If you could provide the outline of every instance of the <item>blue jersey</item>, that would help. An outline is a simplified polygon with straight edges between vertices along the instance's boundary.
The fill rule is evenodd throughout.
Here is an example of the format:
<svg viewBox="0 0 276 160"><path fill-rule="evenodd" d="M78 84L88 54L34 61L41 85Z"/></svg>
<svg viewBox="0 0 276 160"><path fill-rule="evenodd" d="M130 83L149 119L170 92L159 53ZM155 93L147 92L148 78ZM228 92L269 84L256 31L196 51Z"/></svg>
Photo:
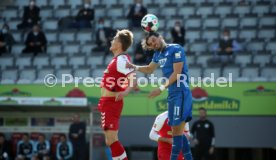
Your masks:
<svg viewBox="0 0 276 160"><path fill-rule="evenodd" d="M175 92L176 91L180 91L189 90L189 82L188 69L186 61L185 53L184 48L177 44L168 44L163 50L162 52L156 50L153 56L153 62L159 64L159 65L162 70L164 78L165 77L169 79L174 70L173 67L174 63L183 62L183 64L184 62L180 79L180 80L178 83L177 81L170 85L168 88L169 93Z"/></svg>

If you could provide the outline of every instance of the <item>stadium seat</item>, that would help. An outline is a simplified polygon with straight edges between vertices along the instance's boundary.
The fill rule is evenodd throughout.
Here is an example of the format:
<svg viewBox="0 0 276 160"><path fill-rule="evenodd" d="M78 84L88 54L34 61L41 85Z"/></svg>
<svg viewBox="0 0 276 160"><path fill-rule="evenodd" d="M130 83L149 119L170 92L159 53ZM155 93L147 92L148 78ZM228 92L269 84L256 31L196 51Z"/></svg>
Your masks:
<svg viewBox="0 0 276 160"><path fill-rule="evenodd" d="M11 30L12 34L14 38L15 42L20 43L18 42L22 43L24 41L22 36L22 32L18 30ZM19 50L21 51L17 53L21 53L22 50Z"/></svg>
<svg viewBox="0 0 276 160"><path fill-rule="evenodd" d="M15 67L16 65L19 69L23 69L24 68L32 65L32 56L27 55L23 55L21 56L16 58L15 63Z"/></svg>
<svg viewBox="0 0 276 160"><path fill-rule="evenodd" d="M10 18L12 19L8 22L10 29L11 30L17 30L17 25L21 23L22 20L19 18Z"/></svg>
<svg viewBox="0 0 276 160"><path fill-rule="evenodd" d="M57 30L58 26L58 19L54 18L49 18L45 20L43 24L43 29L46 30Z"/></svg>
<svg viewBox="0 0 276 160"><path fill-rule="evenodd" d="M180 7L178 12L178 16L184 16L185 18L195 15L195 11L196 7L194 5L188 4L186 4Z"/></svg>
<svg viewBox="0 0 276 160"><path fill-rule="evenodd" d="M106 66L110 63L113 58L114 57L110 55L106 57L104 64Z"/></svg>
<svg viewBox="0 0 276 160"><path fill-rule="evenodd" d="M256 33L257 35L256 30L256 28L245 28L241 30L240 29L239 38L242 39L246 39L246 41L249 41L256 38Z"/></svg>
<svg viewBox="0 0 276 160"><path fill-rule="evenodd" d="M29 4L29 0L15 0L14 3L14 5L18 6L18 7L23 9L23 7L28 5Z"/></svg>
<svg viewBox="0 0 276 160"><path fill-rule="evenodd" d="M252 8L252 13L256 13L257 15L261 17L262 16L266 13L270 12L269 11L269 6L270 8L269 4L257 4L259 5L254 5Z"/></svg>
<svg viewBox="0 0 276 160"><path fill-rule="evenodd" d="M273 28L275 28L276 22L275 16L271 15L265 15L259 19L259 27L268 26L269 26Z"/></svg>
<svg viewBox="0 0 276 160"><path fill-rule="evenodd" d="M192 16L194 17L191 17L185 21L185 27L186 29L193 28L197 28L202 26L201 23L202 20L201 17L197 16Z"/></svg>
<svg viewBox="0 0 276 160"><path fill-rule="evenodd" d="M204 18L208 16L208 15L212 15L214 10L214 7L212 5L208 4L209 5L202 5L197 9L196 14L199 15Z"/></svg>
<svg viewBox="0 0 276 160"><path fill-rule="evenodd" d="M265 39L269 41L270 39L275 38L275 28L271 27L261 27L263 28L259 30L258 33L258 38Z"/></svg>
<svg viewBox="0 0 276 160"><path fill-rule="evenodd" d="M57 69L58 69L62 66L67 66L67 57L63 55L61 55L59 56L53 57L51 60L51 65L55 67Z"/></svg>
<svg viewBox="0 0 276 160"><path fill-rule="evenodd" d="M229 77L230 72L232 75L233 82L234 80L235 82L237 78L240 77L240 69L239 65L230 65L223 68L222 76L225 77Z"/></svg>
<svg viewBox="0 0 276 160"><path fill-rule="evenodd" d="M128 26L128 20L124 18L119 18L121 19L117 19L113 21L113 23L112 27L115 29L121 29L129 27Z"/></svg>
<svg viewBox="0 0 276 160"><path fill-rule="evenodd" d="M71 15L71 11L70 13L71 9L70 6L59 6L58 8L54 10L54 17L60 19L64 17L70 16Z"/></svg>
<svg viewBox="0 0 276 160"><path fill-rule="evenodd" d="M207 67L208 59L209 61L212 57L212 55L204 54L197 56L196 64L198 64L202 66L203 67Z"/></svg>
<svg viewBox="0 0 276 160"><path fill-rule="evenodd" d="M80 77L84 78L87 77L91 77L92 73L91 75L91 71L90 68L86 67L87 68L81 68L74 70L74 77Z"/></svg>
<svg viewBox="0 0 276 160"><path fill-rule="evenodd" d="M90 68L96 68L97 65L102 65L103 63L103 57L101 56L89 56L87 59L86 64L90 66L92 67Z"/></svg>
<svg viewBox="0 0 276 160"><path fill-rule="evenodd" d="M219 28L220 26L220 18L217 16L208 16L204 21L203 23L203 27L206 28Z"/></svg>
<svg viewBox="0 0 276 160"><path fill-rule="evenodd" d="M47 0L36 0L36 1L37 6L41 7L44 6L48 6L49 5Z"/></svg>
<svg viewBox="0 0 276 160"><path fill-rule="evenodd" d="M105 68L97 68L97 69L93 71L92 76L93 78L102 77L104 72Z"/></svg>
<svg viewBox="0 0 276 160"><path fill-rule="evenodd" d="M208 67L210 68L205 68L203 72L203 77L205 78L206 77L210 77L214 76L215 80L216 79L219 77L221 77L221 68L219 67Z"/></svg>
<svg viewBox="0 0 276 160"><path fill-rule="evenodd" d="M3 71L2 70L2 75L1 84L13 84L17 81L18 75L17 76L18 72L17 69L7 69Z"/></svg>
<svg viewBox="0 0 276 160"><path fill-rule="evenodd" d="M72 69L68 67L63 67L65 68L61 68L56 71L57 83L62 83L62 77L66 77L65 75L72 75ZM67 80L66 78L64 79Z"/></svg>
<svg viewBox="0 0 276 160"><path fill-rule="evenodd" d="M18 44L14 44L12 48L12 54L17 55L21 54L23 49L25 48L25 45L24 45L20 43L16 43Z"/></svg>
<svg viewBox="0 0 276 160"><path fill-rule="evenodd" d="M91 41L92 40L92 36L91 31L88 30L84 31L86 30L82 31L79 31L76 35L76 40L80 42L80 44L84 44L88 41Z"/></svg>
<svg viewBox="0 0 276 160"><path fill-rule="evenodd" d="M48 53L53 56L61 53L62 51L62 47L60 43L51 43L53 44L49 44L47 47L47 53Z"/></svg>
<svg viewBox="0 0 276 160"><path fill-rule="evenodd" d="M3 11L1 16L7 20L8 21L12 19L13 18L18 18L18 8L16 7L8 7Z"/></svg>
<svg viewBox="0 0 276 160"><path fill-rule="evenodd" d="M186 32L186 37L185 37L187 42L188 40L190 43L196 41L194 40L199 40L201 36L200 29L187 29Z"/></svg>
<svg viewBox="0 0 276 160"><path fill-rule="evenodd" d="M242 18L241 17L240 24L240 28L249 27L257 27L257 17L253 15L250 15L246 16Z"/></svg>
<svg viewBox="0 0 276 160"><path fill-rule="evenodd" d="M83 1L81 0L67 0L67 4L65 5L71 6L72 9L78 7L76 6L80 6L83 5ZM92 4L94 4L94 0L92 2Z"/></svg>
<svg viewBox="0 0 276 160"><path fill-rule="evenodd" d="M254 54L254 52L263 51L264 49L264 41L260 40L253 40L249 42L246 47L247 51L253 52Z"/></svg>
<svg viewBox="0 0 276 160"><path fill-rule="evenodd" d="M51 30L47 31L45 31L45 33L47 40L48 41L52 43L53 43L57 42L58 38L57 39L58 35L57 37L58 32Z"/></svg>
<svg viewBox="0 0 276 160"><path fill-rule="evenodd" d="M86 54L87 55L91 55L92 51L92 50L96 45L92 43L86 42L86 44L81 46L81 52Z"/></svg>
<svg viewBox="0 0 276 160"><path fill-rule="evenodd" d="M220 38L219 31L218 29L207 29L203 31L202 35L202 39L206 40L208 42L213 42L218 41L216 40Z"/></svg>
<svg viewBox="0 0 276 160"><path fill-rule="evenodd" d="M74 69L76 69L80 67L78 66L85 65L85 57L83 56L77 55L73 55L75 56L70 57L68 65L69 64L71 67L72 65Z"/></svg>
<svg viewBox="0 0 276 160"><path fill-rule="evenodd" d="M266 51L268 51L272 53L272 54L276 54L276 40L272 40L274 41L269 41L266 46Z"/></svg>
<svg viewBox="0 0 276 160"><path fill-rule="evenodd" d="M64 31L60 33L59 34L59 41L62 42L63 42L63 44L67 43L69 41L74 41L75 39L75 32L69 31Z"/></svg>
<svg viewBox="0 0 276 160"><path fill-rule="evenodd" d="M113 20L117 20L119 18L123 18L124 16L123 12L123 8L119 7L111 7L111 8L107 10L107 16L112 18Z"/></svg>
<svg viewBox="0 0 276 160"><path fill-rule="evenodd" d="M222 19L221 25L223 28L228 27L226 28L233 27L238 27L239 25L239 18L238 17L234 15L229 15L231 16L226 16L226 17Z"/></svg>
<svg viewBox="0 0 276 160"><path fill-rule="evenodd" d="M54 8L50 6L44 6L46 7L41 7L40 14L40 15L42 19L46 19L54 16L53 15Z"/></svg>
<svg viewBox="0 0 276 160"><path fill-rule="evenodd" d="M45 66L49 66L50 62L49 61L49 57L46 55L37 55L35 58L34 56L33 65L34 66L38 69L42 69L44 65Z"/></svg>
<svg viewBox="0 0 276 160"><path fill-rule="evenodd" d="M207 51L207 46L205 41L196 41L190 45L190 51L193 52L202 52L206 53Z"/></svg>
<svg viewBox="0 0 276 160"><path fill-rule="evenodd" d="M8 67L12 67L14 64L14 60L13 56L9 55L4 55L6 56L2 55L0 58L0 64L1 70L4 70Z"/></svg>
<svg viewBox="0 0 276 160"><path fill-rule="evenodd" d="M53 7L56 9L60 6L66 5L65 4L65 0L57 0L59 1L55 0L49 0L49 5L55 6Z"/></svg>
<svg viewBox="0 0 276 160"><path fill-rule="evenodd" d="M199 77L202 77L202 68L199 66L190 66L189 68L189 72L190 80L193 76L194 81L197 82Z"/></svg>
<svg viewBox="0 0 276 160"><path fill-rule="evenodd" d="M106 9L102 7L96 7L94 8L95 12L94 10L95 14L95 19L99 19L101 17L106 17Z"/></svg>
<svg viewBox="0 0 276 160"><path fill-rule="evenodd" d="M249 14L251 9L251 6L247 5L238 5L233 8L233 13L236 14L237 14L241 17L242 17L246 14Z"/></svg>
<svg viewBox="0 0 276 160"><path fill-rule="evenodd" d="M274 65L270 65L269 67L269 65L262 69L261 72L260 71L262 77L265 77L269 79L270 80L276 80L276 68L275 63Z"/></svg>
<svg viewBox="0 0 276 160"><path fill-rule="evenodd" d="M226 5L221 5L217 6L214 12L216 15L221 15L219 16L223 18L226 17L226 15L228 15L232 14L232 6Z"/></svg>
<svg viewBox="0 0 276 160"><path fill-rule="evenodd" d="M54 74L54 69L52 68L43 67L45 68L38 70L37 77L37 78L34 82L35 84L39 84L44 83L44 79L46 75L50 74Z"/></svg>
<svg viewBox="0 0 276 160"><path fill-rule="evenodd" d="M175 11L177 11L175 6L169 5L165 5L167 6L163 8L161 14L161 16L168 18L170 18L177 15L176 14L177 12Z"/></svg>
<svg viewBox="0 0 276 160"><path fill-rule="evenodd" d="M257 77L259 77L259 66L256 66L252 65L254 66L248 65L250 66L246 66L246 67L242 69L242 77L247 77L251 79Z"/></svg>
<svg viewBox="0 0 276 160"><path fill-rule="evenodd" d="M68 43L67 42L66 47L63 48L63 53L67 55L70 55L75 54L80 52L80 47L79 43L75 42L70 42L72 43Z"/></svg>
<svg viewBox="0 0 276 160"><path fill-rule="evenodd" d="M17 82L19 84L31 84L36 78L36 70L34 69L23 69L25 70L21 70L19 76L19 78Z"/></svg>
<svg viewBox="0 0 276 160"><path fill-rule="evenodd" d="M191 64L195 64L195 62L196 56L192 54L190 55L186 55L186 62L188 66L193 65Z"/></svg>
<svg viewBox="0 0 276 160"><path fill-rule="evenodd" d="M160 15L160 11L158 6L152 5L148 6L147 9L148 13L155 14L153 15L159 16Z"/></svg>
<svg viewBox="0 0 276 160"><path fill-rule="evenodd" d="M245 67L246 65L251 63L252 61L252 59L251 54L243 53L238 53L235 58L235 63L242 65L241 66L241 67Z"/></svg>

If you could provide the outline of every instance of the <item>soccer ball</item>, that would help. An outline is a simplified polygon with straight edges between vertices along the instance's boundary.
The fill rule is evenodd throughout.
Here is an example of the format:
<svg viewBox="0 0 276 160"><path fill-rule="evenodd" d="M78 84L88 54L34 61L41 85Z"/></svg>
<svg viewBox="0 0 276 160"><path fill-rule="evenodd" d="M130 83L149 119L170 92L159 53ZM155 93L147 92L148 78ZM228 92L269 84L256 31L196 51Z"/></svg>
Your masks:
<svg viewBox="0 0 276 160"><path fill-rule="evenodd" d="M141 21L141 25L142 29L146 32L156 32L158 30L159 24L158 18L154 15L152 14L148 14L144 16Z"/></svg>

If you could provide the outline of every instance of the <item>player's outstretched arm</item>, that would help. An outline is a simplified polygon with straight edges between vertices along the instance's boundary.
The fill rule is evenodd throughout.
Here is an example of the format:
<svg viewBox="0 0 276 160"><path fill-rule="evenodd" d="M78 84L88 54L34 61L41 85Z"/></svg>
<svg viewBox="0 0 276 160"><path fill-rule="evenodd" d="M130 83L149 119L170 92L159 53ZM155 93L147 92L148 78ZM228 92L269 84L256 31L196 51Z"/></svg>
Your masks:
<svg viewBox="0 0 276 160"><path fill-rule="evenodd" d="M159 65L153 62L152 61L149 65L141 66L136 65L129 63L127 63L127 68L132 68L138 71L143 73L150 74L154 72L154 71L158 66Z"/></svg>

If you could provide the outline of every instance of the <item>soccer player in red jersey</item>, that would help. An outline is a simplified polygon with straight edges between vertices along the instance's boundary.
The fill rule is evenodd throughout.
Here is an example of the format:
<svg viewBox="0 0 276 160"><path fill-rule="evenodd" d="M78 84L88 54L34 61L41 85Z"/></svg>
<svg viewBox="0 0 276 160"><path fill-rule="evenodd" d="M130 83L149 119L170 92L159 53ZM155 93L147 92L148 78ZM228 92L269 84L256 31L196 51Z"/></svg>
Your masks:
<svg viewBox="0 0 276 160"><path fill-rule="evenodd" d="M149 138L154 141L158 142L158 160L170 160L170 158L172 147L173 138L172 137L172 130L171 126L168 125L168 111L165 111L157 116L154 123L152 128L150 132ZM189 139L190 132L189 131L189 123L186 123L184 132L185 136ZM180 153L177 160L184 160L182 153Z"/></svg>
<svg viewBox="0 0 276 160"><path fill-rule="evenodd" d="M110 51L112 52L114 56L104 72L103 78L101 84L101 97L98 104L98 108L101 113L101 126L104 130L106 145L110 147L112 154L112 160L126 160L128 159L124 148L118 139L119 122L121 113L123 108L123 97L128 96L129 92L135 88L137 84L135 78L134 70L126 67L126 63L130 61L130 56L124 52L132 45L133 41L133 35L131 31L125 29L117 31L117 32L111 43ZM128 83L126 86L126 81Z"/></svg>

